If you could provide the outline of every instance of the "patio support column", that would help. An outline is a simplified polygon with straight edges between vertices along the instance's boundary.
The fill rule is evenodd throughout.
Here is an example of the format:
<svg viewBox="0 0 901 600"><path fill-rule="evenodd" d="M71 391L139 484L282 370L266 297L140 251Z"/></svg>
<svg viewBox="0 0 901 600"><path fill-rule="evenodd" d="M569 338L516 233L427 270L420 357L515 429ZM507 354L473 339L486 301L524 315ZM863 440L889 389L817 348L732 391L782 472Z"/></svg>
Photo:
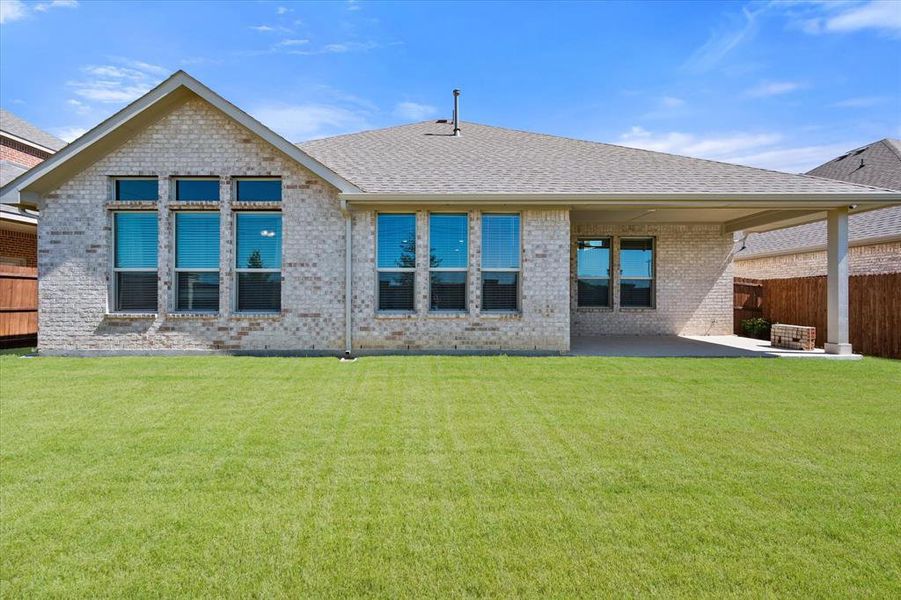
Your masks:
<svg viewBox="0 0 901 600"><path fill-rule="evenodd" d="M829 210L827 216L827 341L825 345L825 353L844 355L852 354L852 349L849 340L849 276L848 253L848 207L843 207Z"/></svg>

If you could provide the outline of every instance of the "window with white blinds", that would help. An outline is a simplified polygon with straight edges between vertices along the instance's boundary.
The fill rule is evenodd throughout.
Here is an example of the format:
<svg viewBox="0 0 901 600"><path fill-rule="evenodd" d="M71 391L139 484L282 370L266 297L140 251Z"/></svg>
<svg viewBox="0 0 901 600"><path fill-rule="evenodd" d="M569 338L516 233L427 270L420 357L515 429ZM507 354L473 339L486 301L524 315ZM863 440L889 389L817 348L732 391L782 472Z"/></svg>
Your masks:
<svg viewBox="0 0 901 600"><path fill-rule="evenodd" d="M281 310L282 217L280 213L262 212L236 213L236 310L240 312L277 312Z"/></svg>
<svg viewBox="0 0 901 600"><path fill-rule="evenodd" d="M521 252L520 235L520 214L483 214L482 219L482 272L481 281L482 287L481 310L486 311L519 311L519 300Z"/></svg>
<svg viewBox="0 0 901 600"><path fill-rule="evenodd" d="M158 268L158 221L156 212L115 212L113 216L114 244L113 277L113 310L119 312L157 312Z"/></svg>
<svg viewBox="0 0 901 600"><path fill-rule="evenodd" d="M195 312L218 312L219 306L220 216L215 212L189 213L178 212L175 216L176 251L175 256L176 310Z"/></svg>
<svg viewBox="0 0 901 600"><path fill-rule="evenodd" d="M378 288L378 311L412 311L416 308L414 298L416 255L416 214L398 214L384 213L377 216L377 266Z"/></svg>
<svg viewBox="0 0 901 600"><path fill-rule="evenodd" d="M648 308L654 307L655 291L654 238L621 238L620 242L620 307Z"/></svg>
<svg viewBox="0 0 901 600"><path fill-rule="evenodd" d="M467 307L468 234L468 218L466 214L439 214L430 214L429 225L430 255L430 311L465 311Z"/></svg>

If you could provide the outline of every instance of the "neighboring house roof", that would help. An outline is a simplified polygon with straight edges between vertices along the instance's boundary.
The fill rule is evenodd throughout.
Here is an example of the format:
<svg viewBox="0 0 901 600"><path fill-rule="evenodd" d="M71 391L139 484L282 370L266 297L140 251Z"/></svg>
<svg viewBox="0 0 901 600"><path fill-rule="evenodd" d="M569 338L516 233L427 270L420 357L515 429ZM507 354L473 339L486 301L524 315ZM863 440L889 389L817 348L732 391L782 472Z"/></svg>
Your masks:
<svg viewBox="0 0 901 600"><path fill-rule="evenodd" d="M887 138L848 152L811 170L806 174L816 176L897 190L901 190L901 140Z"/></svg>
<svg viewBox="0 0 901 600"><path fill-rule="evenodd" d="M901 190L901 141L887 138L848 152L809 171L807 175L811 175ZM736 260L744 260L765 256L787 254L823 249L826 244L826 223L821 221L763 233L750 234L744 243L745 248L736 254ZM889 207L882 209L851 215L849 219L849 244L860 245L901 238L901 207ZM743 246L739 241L736 250Z"/></svg>
<svg viewBox="0 0 901 600"><path fill-rule="evenodd" d="M5 185L29 169L13 162L6 160L0 160L0 186Z"/></svg>
<svg viewBox="0 0 901 600"><path fill-rule="evenodd" d="M63 148L67 144L63 140L37 127L4 109L0 108L0 132L5 133L44 148L51 152L55 152Z"/></svg>
<svg viewBox="0 0 901 600"><path fill-rule="evenodd" d="M535 193L722 194L817 194L870 192L873 188L810 177L625 147L470 123L461 123L461 137L452 136L452 124L427 120L419 123L310 141L298 145L301 149L336 171L366 192L422 194L497 193Z"/></svg>

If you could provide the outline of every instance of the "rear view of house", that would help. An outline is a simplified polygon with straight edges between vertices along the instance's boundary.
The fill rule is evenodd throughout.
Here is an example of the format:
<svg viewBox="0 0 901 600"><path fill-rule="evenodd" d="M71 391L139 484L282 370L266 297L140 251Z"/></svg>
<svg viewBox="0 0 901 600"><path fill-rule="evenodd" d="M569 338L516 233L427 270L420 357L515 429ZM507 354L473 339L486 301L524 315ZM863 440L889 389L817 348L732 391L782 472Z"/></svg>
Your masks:
<svg viewBox="0 0 901 600"><path fill-rule="evenodd" d="M567 352L573 336L615 334L720 334L732 332L732 235L829 217L830 317L836 321L828 351L847 354L847 232L848 212L900 203L901 192L458 121L425 122L292 145L181 71L33 171L2 188L2 200L40 208L41 350L50 353L205 351L339 353L415 351Z"/></svg>

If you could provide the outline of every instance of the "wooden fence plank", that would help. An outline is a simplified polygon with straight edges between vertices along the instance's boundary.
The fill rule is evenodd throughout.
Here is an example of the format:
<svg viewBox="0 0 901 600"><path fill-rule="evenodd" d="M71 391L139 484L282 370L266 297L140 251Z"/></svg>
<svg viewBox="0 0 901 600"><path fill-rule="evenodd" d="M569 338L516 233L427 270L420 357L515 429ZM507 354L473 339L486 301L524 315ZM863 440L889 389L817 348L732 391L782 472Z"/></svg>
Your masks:
<svg viewBox="0 0 901 600"><path fill-rule="evenodd" d="M27 345L35 343L38 329L38 292L37 269L33 267L27 267L0 265L0 347L5 347L17 345Z"/></svg>

